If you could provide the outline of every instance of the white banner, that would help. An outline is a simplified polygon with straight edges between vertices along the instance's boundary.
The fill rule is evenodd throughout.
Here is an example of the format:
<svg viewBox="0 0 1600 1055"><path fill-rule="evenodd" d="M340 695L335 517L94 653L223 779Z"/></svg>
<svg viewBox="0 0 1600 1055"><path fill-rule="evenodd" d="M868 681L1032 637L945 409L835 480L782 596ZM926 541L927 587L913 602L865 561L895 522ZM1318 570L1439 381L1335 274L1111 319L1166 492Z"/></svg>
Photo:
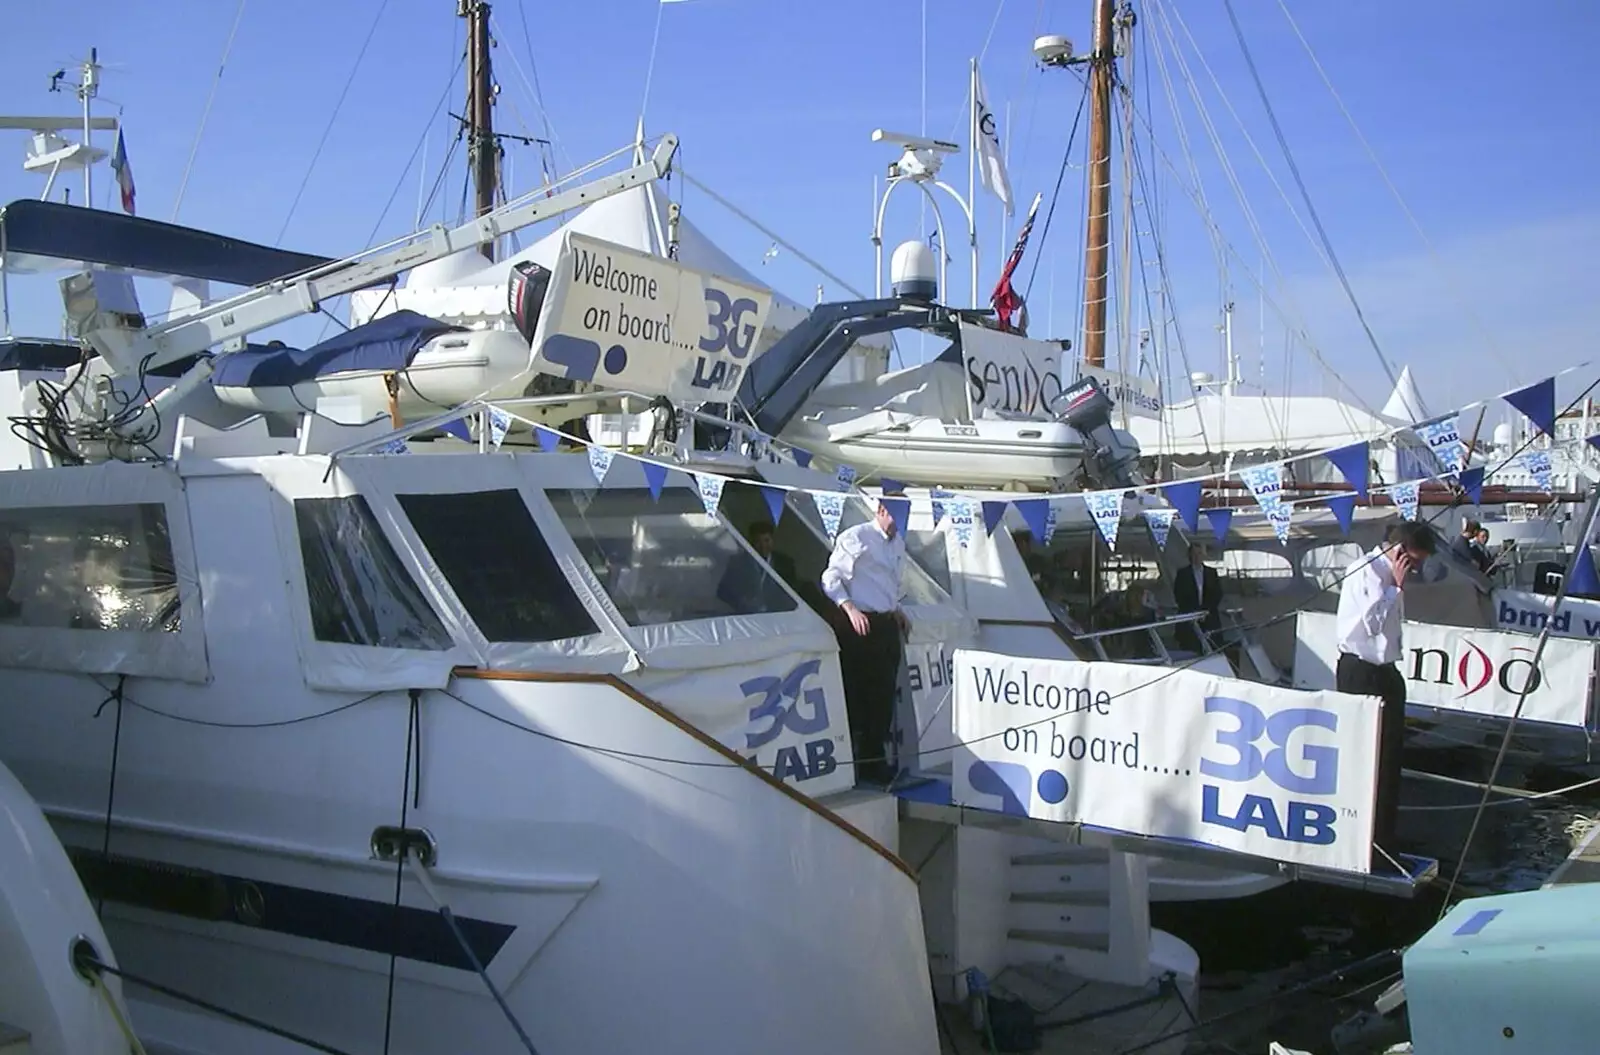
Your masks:
<svg viewBox="0 0 1600 1055"><path fill-rule="evenodd" d="M1289 691L1187 670L1170 671L1129 664L1030 659L960 649L954 657L956 751L952 797L957 804L1056 821L1081 823L1161 838L1197 841L1262 857L1356 872L1369 872L1380 704L1369 698Z"/></svg>
<svg viewBox="0 0 1600 1055"><path fill-rule="evenodd" d="M1157 419L1162 418L1163 406L1159 384L1154 381L1080 363L1077 369L1077 380L1086 377L1094 378L1104 393L1113 400L1114 404L1130 416Z"/></svg>
<svg viewBox="0 0 1600 1055"><path fill-rule="evenodd" d="M1516 712L1520 691L1531 682L1520 720L1583 727L1586 723L1596 645L1590 642L1549 639L1536 672L1532 665L1534 642L1525 634L1447 626L1407 621L1403 623L1400 669L1406 681L1409 704L1507 719ZM1297 639L1293 678L1295 686L1310 689L1333 688L1338 655L1334 614L1301 612L1297 616Z"/></svg>
<svg viewBox="0 0 1600 1055"><path fill-rule="evenodd" d="M837 654L791 653L760 666L744 665L689 671L641 671L629 680L656 701L746 758L753 758L760 767L816 797L853 786L855 781L842 682Z"/></svg>
<svg viewBox="0 0 1600 1055"><path fill-rule="evenodd" d="M1062 350L1060 342L1041 341L962 322L959 327L971 409L975 413L981 407L1009 415L1039 420L1052 420L1052 409L1065 389L1062 378Z"/></svg>
<svg viewBox="0 0 1600 1055"><path fill-rule="evenodd" d="M974 119L977 135L976 148L978 155L978 172L983 186L992 193L1004 206L1008 215L1012 215L1014 204L998 135L996 118L987 105L980 78L974 68L972 78Z"/></svg>
<svg viewBox="0 0 1600 1055"><path fill-rule="evenodd" d="M1555 597L1517 590L1495 590L1492 595L1498 627L1502 630L1536 636L1550 618ZM1563 603L1553 622L1551 633L1554 637L1600 640L1600 601L1569 597Z"/></svg>
<svg viewBox="0 0 1600 1055"><path fill-rule="evenodd" d="M573 232L567 233L534 338L534 369L554 376L679 400L726 401L737 390L746 368L760 354L757 347L772 300L770 291L688 268L666 258L639 252Z"/></svg>

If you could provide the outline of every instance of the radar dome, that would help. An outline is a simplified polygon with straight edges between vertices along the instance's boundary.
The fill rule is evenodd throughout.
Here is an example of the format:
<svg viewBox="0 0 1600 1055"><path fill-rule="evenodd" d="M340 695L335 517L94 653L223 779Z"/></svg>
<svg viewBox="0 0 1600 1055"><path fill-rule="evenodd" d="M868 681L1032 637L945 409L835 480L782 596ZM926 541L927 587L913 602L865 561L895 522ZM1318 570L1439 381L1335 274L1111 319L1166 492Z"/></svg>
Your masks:
<svg viewBox="0 0 1600 1055"><path fill-rule="evenodd" d="M1493 431L1493 444L1499 448L1510 448L1514 443L1514 430L1512 424L1503 422L1495 427Z"/></svg>
<svg viewBox="0 0 1600 1055"><path fill-rule="evenodd" d="M932 301L936 299L938 292L935 260L931 249L921 241L906 241L896 248L891 260L890 275L893 295L910 299Z"/></svg>

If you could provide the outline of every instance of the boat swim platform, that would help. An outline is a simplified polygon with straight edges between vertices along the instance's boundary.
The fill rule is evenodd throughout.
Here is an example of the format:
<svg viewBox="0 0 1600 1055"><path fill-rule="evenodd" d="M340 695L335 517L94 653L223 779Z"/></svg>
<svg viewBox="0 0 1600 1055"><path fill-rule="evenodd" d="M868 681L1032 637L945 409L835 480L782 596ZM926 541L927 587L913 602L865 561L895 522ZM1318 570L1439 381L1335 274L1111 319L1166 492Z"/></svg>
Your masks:
<svg viewBox="0 0 1600 1055"><path fill-rule="evenodd" d="M1136 834L1079 823L1048 821L954 803L948 777L907 776L890 791L899 800L901 818L977 827L1063 843L1198 863L1216 868L1288 878L1409 899L1439 877L1439 862L1432 858L1406 854L1395 855L1402 870L1368 873L1345 872L1335 869L1273 860L1192 841ZM1600 846L1596 846L1596 879L1600 881Z"/></svg>

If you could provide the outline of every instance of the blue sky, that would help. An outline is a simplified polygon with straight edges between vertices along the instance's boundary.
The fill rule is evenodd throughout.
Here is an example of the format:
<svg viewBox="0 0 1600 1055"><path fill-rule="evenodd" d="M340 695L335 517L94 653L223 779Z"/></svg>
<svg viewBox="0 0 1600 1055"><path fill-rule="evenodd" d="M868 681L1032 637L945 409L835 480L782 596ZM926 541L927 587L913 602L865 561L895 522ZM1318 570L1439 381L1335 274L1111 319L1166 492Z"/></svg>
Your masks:
<svg viewBox="0 0 1600 1055"><path fill-rule="evenodd" d="M1600 290L1590 260L1600 235L1593 114L1600 108L1600 7L1587 0L1551 0L1530 10L1494 0L1341 0L1336 4L1283 0L1427 236L1419 237L1342 115L1276 0L1233 0L1247 41L1313 201L1383 349L1395 366L1410 363L1433 410L1485 396L1588 358L1600 327ZM550 136L562 171L620 147L633 135L658 9L663 17L646 128L679 134L686 168L860 288L872 289L871 184L894 156L868 137L875 126L965 140L966 60L982 51L987 96L1008 121L1011 181L1021 204L1052 189L1082 88L1072 73L1034 68L1028 45L1046 31L1089 43L1088 0L812 0L800 5L761 0L597 0L583 5L501 0L494 7L500 131ZM247 0L178 215L186 224L338 256L413 228L421 166L407 164L426 132L426 182L433 183L453 129L437 102L460 114L462 28L452 0ZM1258 151L1306 225L1310 226L1220 0L1142 1L1133 75L1145 136L1138 227L1148 233L1153 196L1188 364L1170 344L1168 372L1219 371L1221 277L1194 195L1191 162L1229 252L1235 340L1248 379L1381 405L1390 385L1343 292L1254 154ZM73 98L46 94L48 74L98 45L106 68L101 106L122 106L142 215L168 220L237 8L235 0L82 0L14 5L0 41L0 112L72 112ZM1040 260L1031 300L1035 335L1075 336L1081 296L1082 172L1069 168L1048 240L1029 248ZM768 240L691 188L681 190L686 214L738 258L805 303L822 280L787 252L761 264ZM985 297L1006 248L994 199L979 196ZM0 200L37 195L41 182L20 170L22 136L0 173ZM1264 255L1190 94L1193 83L1269 251ZM927 233L908 192L890 213L886 244ZM429 219L454 219L464 184L459 152ZM514 191L536 185L540 162L532 148L511 147ZM1267 258L1273 263L1265 328L1254 278ZM951 302L965 303L964 252L951 265ZM1192 150L1186 156L1166 91L1170 82ZM54 326L54 304L34 309L43 329ZM1306 331L1323 364L1286 331ZM965 158L946 171L964 192ZM97 199L112 192L109 172L99 170ZM371 41L339 102L370 29Z"/></svg>

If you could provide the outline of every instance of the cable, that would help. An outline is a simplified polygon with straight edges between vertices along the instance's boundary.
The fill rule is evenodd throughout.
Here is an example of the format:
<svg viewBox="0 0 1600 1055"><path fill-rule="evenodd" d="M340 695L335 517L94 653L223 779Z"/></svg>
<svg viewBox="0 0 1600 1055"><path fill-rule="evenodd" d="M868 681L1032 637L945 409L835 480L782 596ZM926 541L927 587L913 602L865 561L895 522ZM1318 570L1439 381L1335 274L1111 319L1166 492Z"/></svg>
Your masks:
<svg viewBox="0 0 1600 1055"><path fill-rule="evenodd" d="M315 148L275 240L281 244L322 151L337 120L338 115L354 81L390 0L379 0L379 4L353 64Z"/></svg>
<svg viewBox="0 0 1600 1055"><path fill-rule="evenodd" d="M528 1055L539 1055L527 1032L489 976L481 961L461 930L448 904L443 900L422 863L414 856L408 853L405 858L419 883L442 917L461 949L515 1031Z"/></svg>
<svg viewBox="0 0 1600 1055"><path fill-rule="evenodd" d="M411 689L409 695L407 735L403 767L404 779L400 805L399 828L403 833L408 827L411 798L414 749L418 748L417 739L420 723L418 715L420 698L419 690ZM392 1037L394 998L398 955L391 952L389 959L383 1053L389 1054ZM404 864L408 851L402 844L396 864L393 904L397 910L400 906L403 892Z"/></svg>
<svg viewBox="0 0 1600 1055"><path fill-rule="evenodd" d="M1488 803L1488 807L1512 805L1565 796L1581 790L1600 785L1600 778L1595 778L1555 790L1536 793L1514 793L1509 789L1501 789L1489 784L1480 785L1487 791L1504 796L1501 800ZM1435 812L1486 808L1480 804L1459 804L1428 806L1400 806L1401 811L1416 812ZM1477 785L1477 782L1460 781L1456 783Z"/></svg>
<svg viewBox="0 0 1600 1055"><path fill-rule="evenodd" d="M85 942L74 950L74 968L84 976L109 974L125 982L223 1017L328 1055L349 1055L342 1050L252 1017L229 1009L102 962Z"/></svg>
<svg viewBox="0 0 1600 1055"><path fill-rule="evenodd" d="M1306 208L1329 260L1366 336L1392 384L1398 387L1398 376L1391 363L1379 344L1334 249L1307 189L1271 103L1239 23L1231 0L1223 0L1223 5L1272 128Z"/></svg>
<svg viewBox="0 0 1600 1055"><path fill-rule="evenodd" d="M1061 185L1070 162L1071 152L1089 94L1088 84L1086 80L1080 101L1061 161L1050 204L1035 253L1027 285L1022 300L1026 301L1030 295L1047 240L1060 192Z"/></svg>
<svg viewBox="0 0 1600 1055"><path fill-rule="evenodd" d="M181 205L210 113L244 12L247 0L240 0L201 117L180 181L171 218L172 223L178 222Z"/></svg>
<svg viewBox="0 0 1600 1055"><path fill-rule="evenodd" d="M106 706L114 702L117 706L115 714L106 806L103 828L102 851L102 864L109 864L109 849L113 824L116 780L119 769L120 739L122 724L124 687L127 679L125 675L119 675L116 686L97 708L93 717L98 718ZM104 896L96 900L96 915L103 915Z"/></svg>

